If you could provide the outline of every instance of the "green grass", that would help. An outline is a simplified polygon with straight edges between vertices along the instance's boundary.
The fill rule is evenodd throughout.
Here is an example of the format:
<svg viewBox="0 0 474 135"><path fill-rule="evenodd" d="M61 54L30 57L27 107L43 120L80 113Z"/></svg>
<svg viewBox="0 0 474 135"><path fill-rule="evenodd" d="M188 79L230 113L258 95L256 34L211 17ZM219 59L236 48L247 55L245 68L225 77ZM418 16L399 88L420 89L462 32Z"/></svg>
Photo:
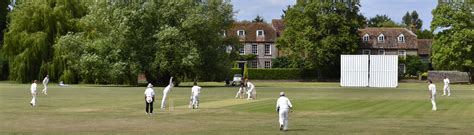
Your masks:
<svg viewBox="0 0 474 135"><path fill-rule="evenodd" d="M47 96L40 94L38 100L39 105L34 108L29 105L31 98L28 84L16 84L8 82L0 82L0 134L169 134L282 134L278 129L277 113L275 111L275 104L279 91L285 91L295 107L294 112L290 113L289 134L474 134L474 85L452 85L452 97L442 97L442 84L437 84L438 93L437 100L439 111L432 112L427 90L427 85L423 83L402 83L400 87L395 89L383 88L343 88L337 83L267 82L256 82L258 96L258 100L252 101L233 99L238 87L220 87L223 83L202 83L203 87L201 95L201 108L197 110L191 110L187 108L190 92L190 83L183 83L184 87L175 87L172 92L172 98L175 106L174 110L162 111L158 109L161 102L161 96L163 88L154 88L158 96L155 105L155 115L145 115L143 94L145 87L108 86L90 85L73 85L69 87L61 87L51 84ZM43 88L40 84L38 92Z"/></svg>

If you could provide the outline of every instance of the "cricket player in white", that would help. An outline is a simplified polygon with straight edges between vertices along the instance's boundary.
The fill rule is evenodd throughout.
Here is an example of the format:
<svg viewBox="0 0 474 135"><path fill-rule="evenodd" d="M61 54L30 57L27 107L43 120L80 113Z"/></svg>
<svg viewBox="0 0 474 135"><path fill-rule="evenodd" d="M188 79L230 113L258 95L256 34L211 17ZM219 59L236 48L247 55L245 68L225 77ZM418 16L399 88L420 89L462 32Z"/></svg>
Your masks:
<svg viewBox="0 0 474 135"><path fill-rule="evenodd" d="M247 81L247 86L248 92L247 90L248 99L247 97L248 100L252 99L256 99L255 98L253 95L256 91L255 92L255 88L254 84L250 83L252 82Z"/></svg>
<svg viewBox="0 0 474 135"><path fill-rule="evenodd" d="M237 93L236 94L235 98L239 98L239 96L241 100L242 99L244 98L244 93L246 93L245 90L246 92L245 84L244 86L243 80L240 84L240 87Z"/></svg>
<svg viewBox="0 0 474 135"><path fill-rule="evenodd" d="M34 80L32 84L31 85L30 90L32 95L32 99L30 103L31 106L35 107L37 105L36 102L37 88L37 80Z"/></svg>
<svg viewBox="0 0 474 135"><path fill-rule="evenodd" d="M42 91L43 94L47 95L47 91L48 87L47 86L49 82L49 75L46 75L46 76L43 80L42 82L44 86L44 89Z"/></svg>
<svg viewBox="0 0 474 135"><path fill-rule="evenodd" d="M169 83L170 84L166 87L165 88L163 91L163 96L161 105L161 109L165 110L163 109L165 109L166 99L169 92L170 92L174 85L172 81L173 79L173 77L171 77Z"/></svg>
<svg viewBox="0 0 474 135"><path fill-rule="evenodd" d="M192 88L191 92L192 98L192 108L194 109L198 109L199 103L199 96L201 89L202 88L198 86L196 82L195 82L193 87Z"/></svg>
<svg viewBox="0 0 474 135"><path fill-rule="evenodd" d="M447 96L450 96L451 95L450 90L450 85L449 87L450 81L447 76L445 76L443 81L444 83L443 95L441 96L445 96L447 92Z"/></svg>
<svg viewBox="0 0 474 135"><path fill-rule="evenodd" d="M280 130L282 130L287 131L288 127L288 115L291 108L292 110L292 105L290 101L286 96L285 98L285 94L284 92L280 92L280 96L277 101L276 106L276 111L278 112L279 116L279 124Z"/></svg>
<svg viewBox="0 0 474 135"><path fill-rule="evenodd" d="M153 89L152 90L153 85L150 83L149 83L144 93L145 94L146 108L146 114L152 114L153 112L153 104L155 97L155 93Z"/></svg>
<svg viewBox="0 0 474 135"><path fill-rule="evenodd" d="M436 94L436 87L432 82L431 80L428 80L428 85L429 83L428 89L429 87L429 92L431 100L432 106L432 111L436 111L437 109L435 100Z"/></svg>

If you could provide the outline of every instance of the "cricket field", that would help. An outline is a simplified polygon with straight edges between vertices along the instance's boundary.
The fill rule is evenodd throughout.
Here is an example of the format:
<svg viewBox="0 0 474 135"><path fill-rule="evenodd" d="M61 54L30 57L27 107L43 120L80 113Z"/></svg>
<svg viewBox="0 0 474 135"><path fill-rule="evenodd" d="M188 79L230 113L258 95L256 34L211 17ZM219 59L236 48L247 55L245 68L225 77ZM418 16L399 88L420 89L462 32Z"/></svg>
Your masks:
<svg viewBox="0 0 474 135"><path fill-rule="evenodd" d="M56 84L49 84L48 96L41 94L42 84L38 84L38 107L31 107L29 103L31 99L29 84L17 84L10 82L0 82L0 134L190 134L253 134L257 135L266 134L433 134L474 135L474 85L460 84L452 84L450 97L442 96L442 83L436 82L438 111L431 111L431 105L426 83L401 83L399 88L353 88L339 87L339 83L289 82L255 82L257 93L257 100L233 99L239 87L223 87L223 83L199 83L203 87L200 98L200 108L195 110L189 109L188 105L191 91L191 83L182 83L180 87L176 87L171 91L170 102L172 106L163 111L159 109L161 101L163 87L153 87L157 96L154 105L154 115L145 115L144 91L146 87L137 87L106 85L72 85L68 87L60 87ZM294 106L294 111L289 114L289 132L279 132L278 117L274 107L280 91L284 91Z"/></svg>

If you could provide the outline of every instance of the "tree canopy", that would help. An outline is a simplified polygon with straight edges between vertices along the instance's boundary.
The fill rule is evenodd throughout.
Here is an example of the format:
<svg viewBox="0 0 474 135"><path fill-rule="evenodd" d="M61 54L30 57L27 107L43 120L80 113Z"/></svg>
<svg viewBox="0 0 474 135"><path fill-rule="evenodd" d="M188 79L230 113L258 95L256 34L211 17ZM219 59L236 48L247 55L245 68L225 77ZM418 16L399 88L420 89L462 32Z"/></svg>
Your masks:
<svg viewBox="0 0 474 135"><path fill-rule="evenodd" d="M402 25L395 23L397 22L395 22L390 18L386 15L377 15L374 17L369 19L367 22L368 27L399 27Z"/></svg>
<svg viewBox="0 0 474 135"><path fill-rule="evenodd" d="M473 49L474 41L474 15L472 9L466 5L457 5L439 4L432 12L433 16L433 20L431 23L431 31L440 31L435 34L433 42L432 51L432 63L435 69L440 70L455 70L466 71L470 72L472 78L473 77L474 71L474 65L473 61L474 55Z"/></svg>
<svg viewBox="0 0 474 135"><path fill-rule="evenodd" d="M342 3L334 4L330 2L313 2L306 4L297 4L286 11L284 23L286 27L281 37L276 40L277 46L283 53L287 55L290 62L289 67L298 68L313 69L318 71L320 77L325 73L337 73L339 67L340 55L343 54L350 54L356 52L358 42L359 44L358 28L362 27L364 20L362 16L358 14L359 8L357 3L350 3L352 4L351 8ZM330 72L323 72L325 71L332 71Z"/></svg>
<svg viewBox="0 0 474 135"><path fill-rule="evenodd" d="M237 45L236 40L228 39L221 35L222 31L228 28L232 22L233 12L231 3L215 0L210 0L204 4L194 1L146 1L125 1L119 2L97 1L78 3L51 1L47 2L41 1L20 3L11 15L12 23L6 37L8 41L4 49L8 51L9 60L12 61L11 67L12 79L17 81L24 82L30 81L48 73L52 80L62 80L68 83L101 83L136 84L137 74L144 73L148 81L155 84L166 84L169 77L174 76L178 79L193 78L197 77L202 80L222 80L230 69L235 50L229 53L225 51L228 45Z"/></svg>
<svg viewBox="0 0 474 135"><path fill-rule="evenodd" d="M402 19L402 23L408 28L413 31L420 30L421 30L423 23L421 19L419 17L418 13L415 11L410 12L412 13L407 12L403 17Z"/></svg>
<svg viewBox="0 0 474 135"><path fill-rule="evenodd" d="M262 23L265 22L264 18L259 15L257 15L255 19L251 21L254 22L258 22Z"/></svg>

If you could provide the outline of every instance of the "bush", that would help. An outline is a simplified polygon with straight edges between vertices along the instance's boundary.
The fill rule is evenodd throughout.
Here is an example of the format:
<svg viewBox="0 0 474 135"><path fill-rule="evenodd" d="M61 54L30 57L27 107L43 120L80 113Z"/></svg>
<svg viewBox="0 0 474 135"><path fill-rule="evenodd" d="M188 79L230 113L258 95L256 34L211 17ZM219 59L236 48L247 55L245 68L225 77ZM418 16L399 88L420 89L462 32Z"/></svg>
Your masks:
<svg viewBox="0 0 474 135"><path fill-rule="evenodd" d="M250 68L249 67L248 72L250 78L248 79L261 80L294 80L301 79L302 75L302 70L297 68L278 68L264 69ZM239 68L233 68L231 71L232 78L234 74L239 74L241 73L241 69Z"/></svg>

